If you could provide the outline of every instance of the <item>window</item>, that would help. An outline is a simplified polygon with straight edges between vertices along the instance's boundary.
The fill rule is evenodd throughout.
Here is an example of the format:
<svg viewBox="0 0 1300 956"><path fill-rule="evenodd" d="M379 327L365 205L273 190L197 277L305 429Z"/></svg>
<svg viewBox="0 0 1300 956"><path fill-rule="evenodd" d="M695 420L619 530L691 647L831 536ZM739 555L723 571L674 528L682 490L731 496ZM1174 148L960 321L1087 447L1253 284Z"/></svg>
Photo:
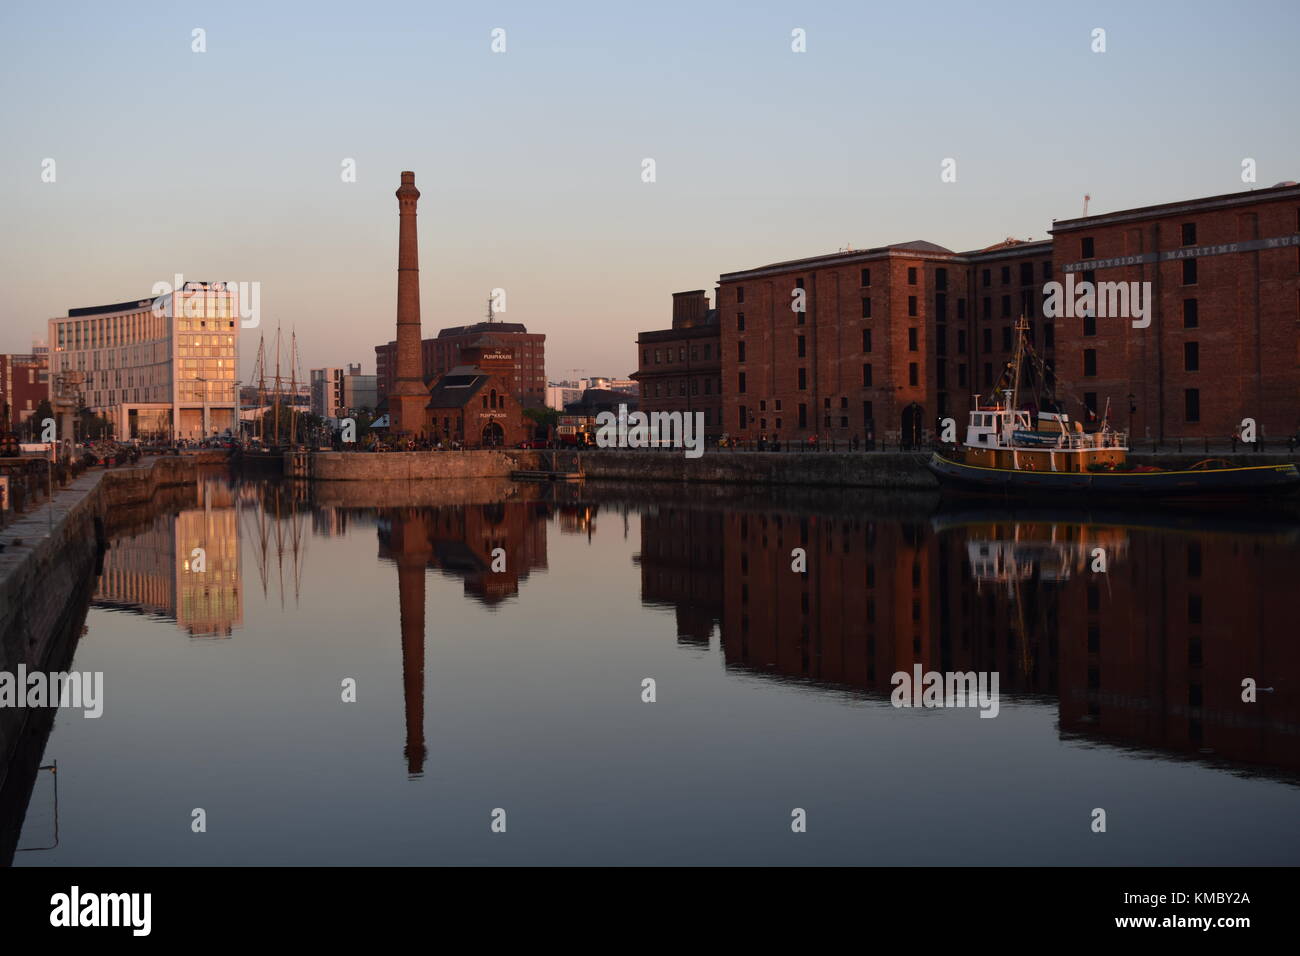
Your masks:
<svg viewBox="0 0 1300 956"><path fill-rule="evenodd" d="M1083 317L1083 335L1086 337L1094 337L1096 334L1096 317L1090 314Z"/></svg>
<svg viewBox="0 0 1300 956"><path fill-rule="evenodd" d="M935 284L937 289L943 290L947 289L947 268L936 268L935 273Z"/></svg>
<svg viewBox="0 0 1300 956"><path fill-rule="evenodd" d="M736 300L738 304L745 302L745 294L744 287L737 286L736 290L737 296Z"/></svg>
<svg viewBox="0 0 1300 956"><path fill-rule="evenodd" d="M1097 354L1095 349L1085 349L1083 353L1083 375L1087 377L1095 377L1097 373L1096 356Z"/></svg>
<svg viewBox="0 0 1300 956"><path fill-rule="evenodd" d="M1194 298L1190 298L1183 301L1183 326L1188 329L1197 328L1199 323L1198 306L1198 300Z"/></svg>
<svg viewBox="0 0 1300 956"><path fill-rule="evenodd" d="M738 363L745 363L746 359L746 343L740 340L737 344L737 357Z"/></svg>
<svg viewBox="0 0 1300 956"><path fill-rule="evenodd" d="M862 329L862 351L869 354L872 350L872 329Z"/></svg>
<svg viewBox="0 0 1300 956"><path fill-rule="evenodd" d="M864 426L868 425L872 422L873 416L873 406L871 401L864 401L862 406L863 410L863 416Z"/></svg>
<svg viewBox="0 0 1300 956"><path fill-rule="evenodd" d="M1081 239L1081 258L1088 259L1095 257L1094 241L1093 237L1085 237Z"/></svg>
<svg viewBox="0 0 1300 956"><path fill-rule="evenodd" d="M983 367L984 388L991 388L993 384L992 364L986 362Z"/></svg>
<svg viewBox="0 0 1300 956"><path fill-rule="evenodd" d="M966 317L966 300L960 297L957 301L957 317L958 321L964 321Z"/></svg>
<svg viewBox="0 0 1300 956"><path fill-rule="evenodd" d="M1008 326L1002 326L1002 351L1006 352L1012 350L1012 341L1011 328Z"/></svg>
<svg viewBox="0 0 1300 956"><path fill-rule="evenodd" d="M1186 246L1195 245L1196 241L1196 223L1184 223L1181 227L1181 239L1182 245Z"/></svg>
<svg viewBox="0 0 1300 956"><path fill-rule="evenodd" d="M918 315L917 306L917 296L908 296L908 316L914 317Z"/></svg>
<svg viewBox="0 0 1300 956"><path fill-rule="evenodd" d="M799 335L797 338L797 353L798 357L805 357L806 353L806 341L805 336Z"/></svg>
<svg viewBox="0 0 1300 956"><path fill-rule="evenodd" d="M982 286L987 287L991 284L991 269L982 269Z"/></svg>
<svg viewBox="0 0 1300 956"><path fill-rule="evenodd" d="M739 312L736 317L737 321L737 331L741 332L745 332L745 317L743 312Z"/></svg>
<svg viewBox="0 0 1300 956"><path fill-rule="evenodd" d="M986 354L993 350L992 343L992 333L991 328L984 328L982 337L983 341L983 350Z"/></svg>
<svg viewBox="0 0 1300 956"><path fill-rule="evenodd" d="M1001 297L1001 318L1011 318L1011 298L1008 294Z"/></svg>
<svg viewBox="0 0 1300 956"><path fill-rule="evenodd" d="M738 393L744 394L746 391L746 372L738 372Z"/></svg>
<svg viewBox="0 0 1300 956"><path fill-rule="evenodd" d="M1084 406L1088 413L1088 417L1095 418L1098 404L1097 397L1097 393L1093 392L1084 392Z"/></svg>
<svg viewBox="0 0 1300 956"><path fill-rule="evenodd" d="M825 409L829 410L831 406L831 400L829 396L823 398L823 404Z"/></svg>
<svg viewBox="0 0 1300 956"><path fill-rule="evenodd" d="M1185 389L1185 421L1188 423L1196 423L1200 421L1200 412L1199 389Z"/></svg>
<svg viewBox="0 0 1300 956"><path fill-rule="evenodd" d="M982 315L984 319L991 319L992 313L992 298L985 296L982 301Z"/></svg>
<svg viewBox="0 0 1300 956"><path fill-rule="evenodd" d="M1053 265L1051 260L1046 260L1041 263L1042 269L1042 278L1044 282L1051 281L1053 273Z"/></svg>
<svg viewBox="0 0 1300 956"><path fill-rule="evenodd" d="M1029 262L1025 262L1020 265L1020 284L1028 286L1034 284L1033 273L1033 264Z"/></svg>
<svg viewBox="0 0 1300 956"><path fill-rule="evenodd" d="M967 387L967 365L961 362L958 366L958 387Z"/></svg>
<svg viewBox="0 0 1300 956"><path fill-rule="evenodd" d="M661 364L661 350L657 349L655 351L655 356L654 360L655 364Z"/></svg>
<svg viewBox="0 0 1300 956"><path fill-rule="evenodd" d="M795 283L795 289L805 289L805 282L803 278L796 278Z"/></svg>
<svg viewBox="0 0 1300 956"><path fill-rule="evenodd" d="M840 409L847 409L848 405L848 400L846 396L842 396L840 400Z"/></svg>
<svg viewBox="0 0 1300 956"><path fill-rule="evenodd" d="M860 284L864 287L870 286L871 282L870 268L862 268L860 272Z"/></svg>
<svg viewBox="0 0 1300 956"><path fill-rule="evenodd" d="M1197 284L1197 260L1193 258L1182 260L1182 281L1184 285L1193 285Z"/></svg>
<svg viewBox="0 0 1300 956"><path fill-rule="evenodd" d="M740 405L738 408L738 427L743 430L747 425L747 411L746 406Z"/></svg>
<svg viewBox="0 0 1300 956"><path fill-rule="evenodd" d="M961 355L966 355L966 331L963 329L959 329L957 333L957 353Z"/></svg>
<svg viewBox="0 0 1300 956"><path fill-rule="evenodd" d="M807 428L807 405L801 402L798 407L798 428Z"/></svg>
<svg viewBox="0 0 1300 956"><path fill-rule="evenodd" d="M798 369L798 388L801 390L806 390L807 386L807 381L806 368L802 367Z"/></svg>
<svg viewBox="0 0 1300 956"><path fill-rule="evenodd" d="M861 316L864 318L871 318L872 314L871 305L871 298L865 297L861 299L862 305L862 309Z"/></svg>
<svg viewBox="0 0 1300 956"><path fill-rule="evenodd" d="M1199 370L1199 347L1198 342L1194 341L1184 342L1184 359L1185 371L1194 372Z"/></svg>
<svg viewBox="0 0 1300 956"><path fill-rule="evenodd" d="M910 386L917 386L919 382L919 368L917 363L909 363L908 370Z"/></svg>
<svg viewBox="0 0 1300 956"><path fill-rule="evenodd" d="M1000 270L1000 282L1004 285L1010 284L1011 280L1011 270L1009 266L1002 266Z"/></svg>
<svg viewBox="0 0 1300 956"><path fill-rule="evenodd" d="M667 364L671 364L673 361L673 352L671 348L667 348L665 351L665 360Z"/></svg>
<svg viewBox="0 0 1300 956"><path fill-rule="evenodd" d="M917 285L917 267L908 267L907 274L907 281L909 285Z"/></svg>
<svg viewBox="0 0 1300 956"><path fill-rule="evenodd" d="M1054 324L1049 322L1044 324L1043 329L1043 342L1045 350L1054 348Z"/></svg>
<svg viewBox="0 0 1300 956"><path fill-rule="evenodd" d="M909 351L918 351L918 329L914 327L908 329L908 347Z"/></svg>
<svg viewBox="0 0 1300 956"><path fill-rule="evenodd" d="M872 387L872 364L862 364L862 388Z"/></svg>
<svg viewBox="0 0 1300 956"><path fill-rule="evenodd" d="M947 321L947 295L940 293L935 295L935 321L941 323Z"/></svg>

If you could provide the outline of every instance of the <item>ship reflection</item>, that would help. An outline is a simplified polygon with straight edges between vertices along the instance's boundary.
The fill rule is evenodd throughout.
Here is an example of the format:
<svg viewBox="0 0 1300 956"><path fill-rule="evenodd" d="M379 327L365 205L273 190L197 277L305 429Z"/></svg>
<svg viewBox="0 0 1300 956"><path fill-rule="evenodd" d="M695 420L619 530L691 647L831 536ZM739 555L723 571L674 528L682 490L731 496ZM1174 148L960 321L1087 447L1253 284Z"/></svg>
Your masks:
<svg viewBox="0 0 1300 956"><path fill-rule="evenodd" d="M887 697L892 674L920 664L927 671L999 671L1003 695L1057 706L1061 736L1216 764L1237 772L1300 775L1300 645L1282 637L1292 630L1289 585L1300 570L1300 525L1244 527L1182 520L1159 527L1150 517L1042 515L1006 517L977 514L934 519L848 517L761 510L720 514L684 506L651 508L641 515L642 602L677 608L677 641L707 645L716 626L726 667L828 690L854 689ZM791 550L800 546L809 555L806 574L791 571ZM1263 689L1254 704L1242 701L1242 681L1250 677Z"/></svg>

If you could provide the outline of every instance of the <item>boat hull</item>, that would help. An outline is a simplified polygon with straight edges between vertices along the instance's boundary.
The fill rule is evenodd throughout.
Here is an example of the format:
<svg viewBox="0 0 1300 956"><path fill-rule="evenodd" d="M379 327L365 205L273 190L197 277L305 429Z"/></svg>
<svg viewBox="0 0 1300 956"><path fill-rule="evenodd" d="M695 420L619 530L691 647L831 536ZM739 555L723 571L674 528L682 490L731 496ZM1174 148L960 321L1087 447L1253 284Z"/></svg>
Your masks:
<svg viewBox="0 0 1300 956"><path fill-rule="evenodd" d="M1081 472L1071 473L1018 470L969 465L949 459L935 453L927 464L944 489L993 494L1077 493L1106 498L1165 497L1178 498L1247 496L1261 494L1286 494L1300 490L1300 472L1293 463L1192 470L1148 472Z"/></svg>

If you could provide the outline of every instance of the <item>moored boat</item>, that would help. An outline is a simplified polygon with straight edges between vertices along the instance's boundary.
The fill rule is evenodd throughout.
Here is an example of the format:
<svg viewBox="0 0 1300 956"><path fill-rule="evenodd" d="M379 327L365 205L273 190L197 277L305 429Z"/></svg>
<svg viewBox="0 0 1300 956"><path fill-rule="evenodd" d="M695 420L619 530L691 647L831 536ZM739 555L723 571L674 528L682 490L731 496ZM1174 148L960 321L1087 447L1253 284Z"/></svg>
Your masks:
<svg viewBox="0 0 1300 956"><path fill-rule="evenodd" d="M1026 338L1027 325L1023 319L1016 325L1019 338L1014 359L1008 366L1008 385L1000 400L978 400L970 415L964 439L953 454L934 453L927 465L945 489L1010 494L1078 494L1109 498L1170 497L1226 497L1286 493L1300 489L1300 472L1293 463L1238 466L1219 459L1207 459L1184 469L1166 469L1128 464L1128 435L1112 428L1105 417L1097 430L1089 432L1062 412L1040 412L1036 424L1029 411L1019 407L1020 381L1026 357L1034 358Z"/></svg>

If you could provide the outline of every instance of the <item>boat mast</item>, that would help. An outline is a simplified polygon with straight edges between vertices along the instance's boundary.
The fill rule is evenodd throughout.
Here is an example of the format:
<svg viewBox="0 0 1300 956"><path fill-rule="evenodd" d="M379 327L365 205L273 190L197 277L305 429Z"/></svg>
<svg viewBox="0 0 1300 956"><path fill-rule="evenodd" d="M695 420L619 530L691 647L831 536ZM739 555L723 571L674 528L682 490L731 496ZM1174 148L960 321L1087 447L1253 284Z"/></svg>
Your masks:
<svg viewBox="0 0 1300 956"><path fill-rule="evenodd" d="M1013 376L1011 386L1011 399L1009 411L1015 411L1019 404L1019 390L1028 324L1022 312L1016 324L1017 340L1013 363Z"/></svg>

